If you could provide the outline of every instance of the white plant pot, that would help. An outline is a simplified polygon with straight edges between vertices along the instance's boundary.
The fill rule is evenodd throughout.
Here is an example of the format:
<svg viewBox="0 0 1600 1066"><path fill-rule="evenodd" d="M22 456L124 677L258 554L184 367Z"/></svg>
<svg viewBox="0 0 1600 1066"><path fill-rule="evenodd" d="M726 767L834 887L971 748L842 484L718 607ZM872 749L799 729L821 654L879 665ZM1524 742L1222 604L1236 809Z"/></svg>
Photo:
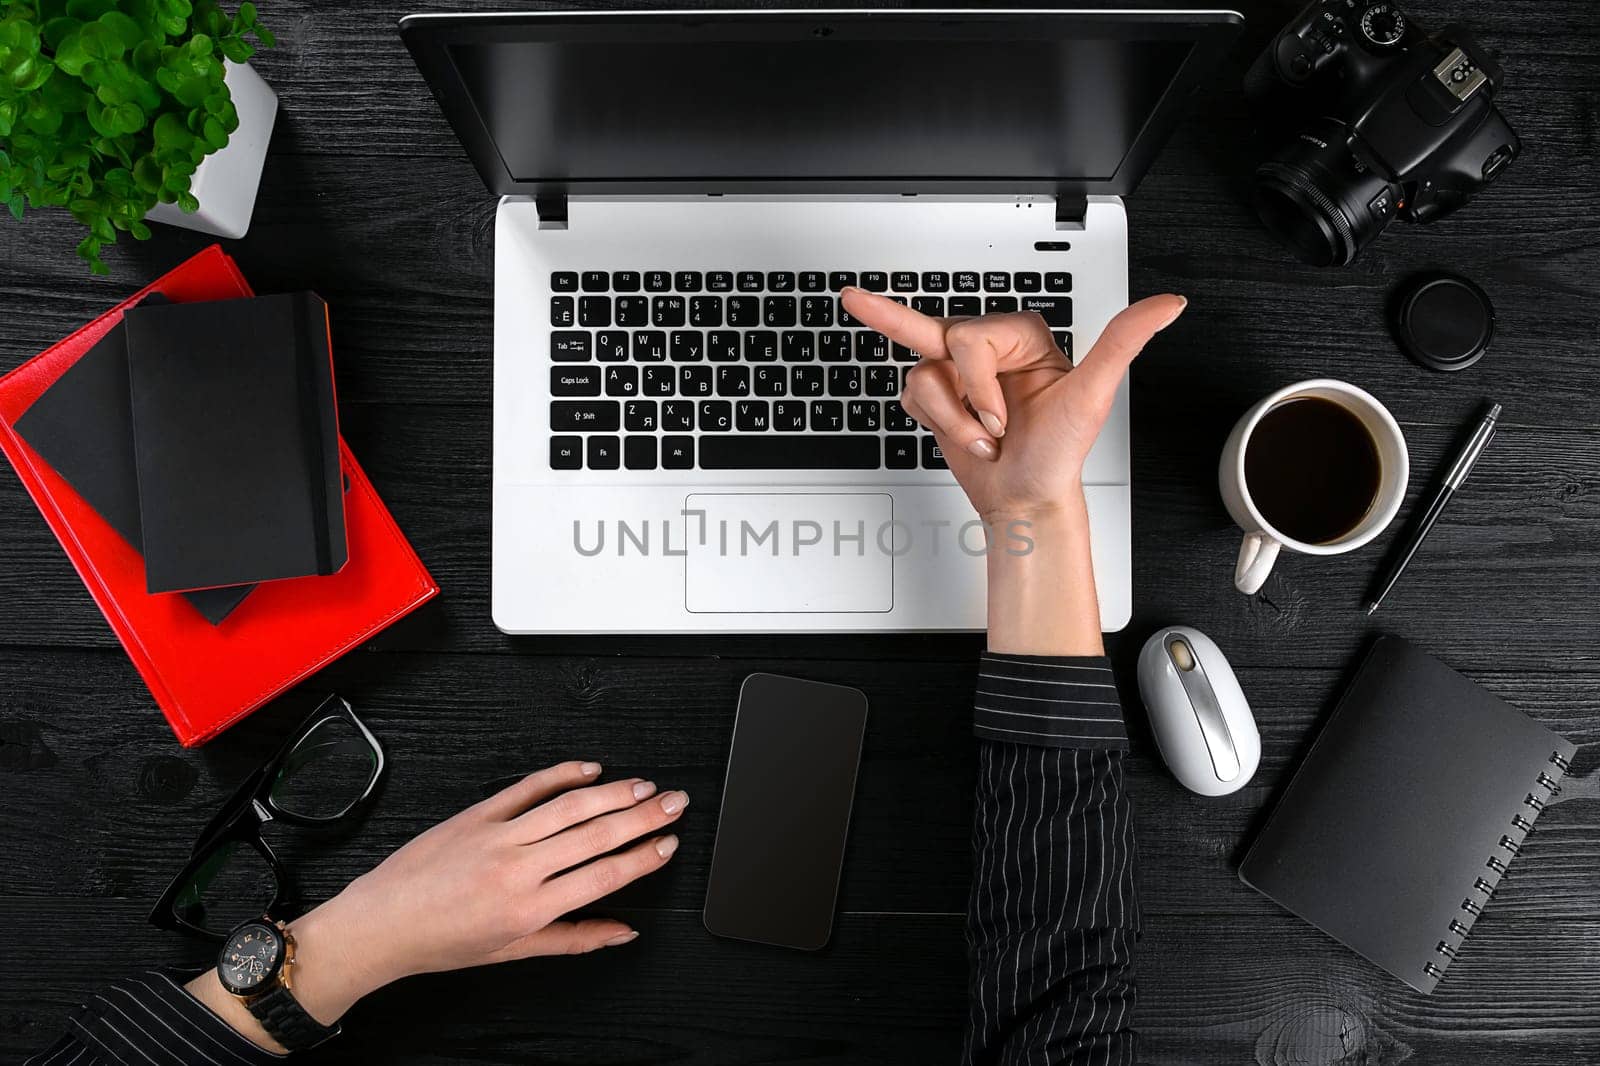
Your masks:
<svg viewBox="0 0 1600 1066"><path fill-rule="evenodd" d="M249 65L225 62L225 78L240 124L224 147L203 159L192 178L190 192L199 200L199 210L192 214L185 213L175 204L159 203L145 215L148 220L233 239L243 238L249 228L278 105L276 94Z"/></svg>

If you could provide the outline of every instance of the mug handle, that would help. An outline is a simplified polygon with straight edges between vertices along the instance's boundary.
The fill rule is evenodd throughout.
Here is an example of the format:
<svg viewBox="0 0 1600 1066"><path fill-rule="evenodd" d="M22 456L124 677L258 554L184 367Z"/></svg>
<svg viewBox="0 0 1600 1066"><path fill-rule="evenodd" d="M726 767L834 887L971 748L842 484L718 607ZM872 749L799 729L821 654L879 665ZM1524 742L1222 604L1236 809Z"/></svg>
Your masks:
<svg viewBox="0 0 1600 1066"><path fill-rule="evenodd" d="M1281 547L1280 542L1264 533L1258 531L1246 534L1241 544L1236 565L1234 584L1239 591L1248 595L1256 593L1262 586L1273 568Z"/></svg>

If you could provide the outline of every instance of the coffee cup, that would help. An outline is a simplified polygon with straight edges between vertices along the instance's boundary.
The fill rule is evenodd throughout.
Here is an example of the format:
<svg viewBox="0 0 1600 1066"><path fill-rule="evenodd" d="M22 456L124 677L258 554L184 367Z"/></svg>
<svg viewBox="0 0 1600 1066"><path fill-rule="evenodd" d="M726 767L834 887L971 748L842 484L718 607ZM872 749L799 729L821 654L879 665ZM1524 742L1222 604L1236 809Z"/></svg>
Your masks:
<svg viewBox="0 0 1600 1066"><path fill-rule="evenodd" d="M1278 389L1252 406L1235 425L1224 446L1219 467L1219 485L1226 510L1245 533L1236 564L1234 583L1241 592L1252 594L1261 588L1282 549L1320 557L1353 551L1377 537L1391 522L1403 501L1409 478L1409 451L1397 421L1377 399L1358 387L1333 379L1312 379Z"/></svg>

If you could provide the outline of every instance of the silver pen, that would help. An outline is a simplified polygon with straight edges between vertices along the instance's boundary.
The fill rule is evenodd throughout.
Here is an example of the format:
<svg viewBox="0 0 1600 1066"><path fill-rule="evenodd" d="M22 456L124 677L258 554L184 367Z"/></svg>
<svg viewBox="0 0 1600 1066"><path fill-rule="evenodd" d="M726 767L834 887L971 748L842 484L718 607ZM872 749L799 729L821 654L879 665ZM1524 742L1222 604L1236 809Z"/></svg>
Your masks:
<svg viewBox="0 0 1600 1066"><path fill-rule="evenodd" d="M1440 516L1458 488L1463 484L1495 434L1502 406L1496 403L1491 405L1466 445L1456 458L1433 500L1419 522L1412 529L1402 552L1394 558L1376 592L1367 603L1365 613L1369 616L1376 612L1383 600L1397 583L1409 562Z"/></svg>

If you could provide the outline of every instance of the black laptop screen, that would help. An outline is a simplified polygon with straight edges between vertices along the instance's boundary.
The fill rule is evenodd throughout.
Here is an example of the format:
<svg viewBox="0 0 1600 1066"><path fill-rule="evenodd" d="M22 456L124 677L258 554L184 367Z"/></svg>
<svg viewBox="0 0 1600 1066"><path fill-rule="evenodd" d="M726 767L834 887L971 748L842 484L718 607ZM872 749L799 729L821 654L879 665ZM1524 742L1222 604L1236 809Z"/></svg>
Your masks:
<svg viewBox="0 0 1600 1066"><path fill-rule="evenodd" d="M797 40L517 40L455 42L447 50L456 72L509 175L517 182L660 181L951 181L1003 179L1109 181L1118 171L1191 52L1192 40L1085 35L1034 36L875 40L812 38Z"/></svg>

